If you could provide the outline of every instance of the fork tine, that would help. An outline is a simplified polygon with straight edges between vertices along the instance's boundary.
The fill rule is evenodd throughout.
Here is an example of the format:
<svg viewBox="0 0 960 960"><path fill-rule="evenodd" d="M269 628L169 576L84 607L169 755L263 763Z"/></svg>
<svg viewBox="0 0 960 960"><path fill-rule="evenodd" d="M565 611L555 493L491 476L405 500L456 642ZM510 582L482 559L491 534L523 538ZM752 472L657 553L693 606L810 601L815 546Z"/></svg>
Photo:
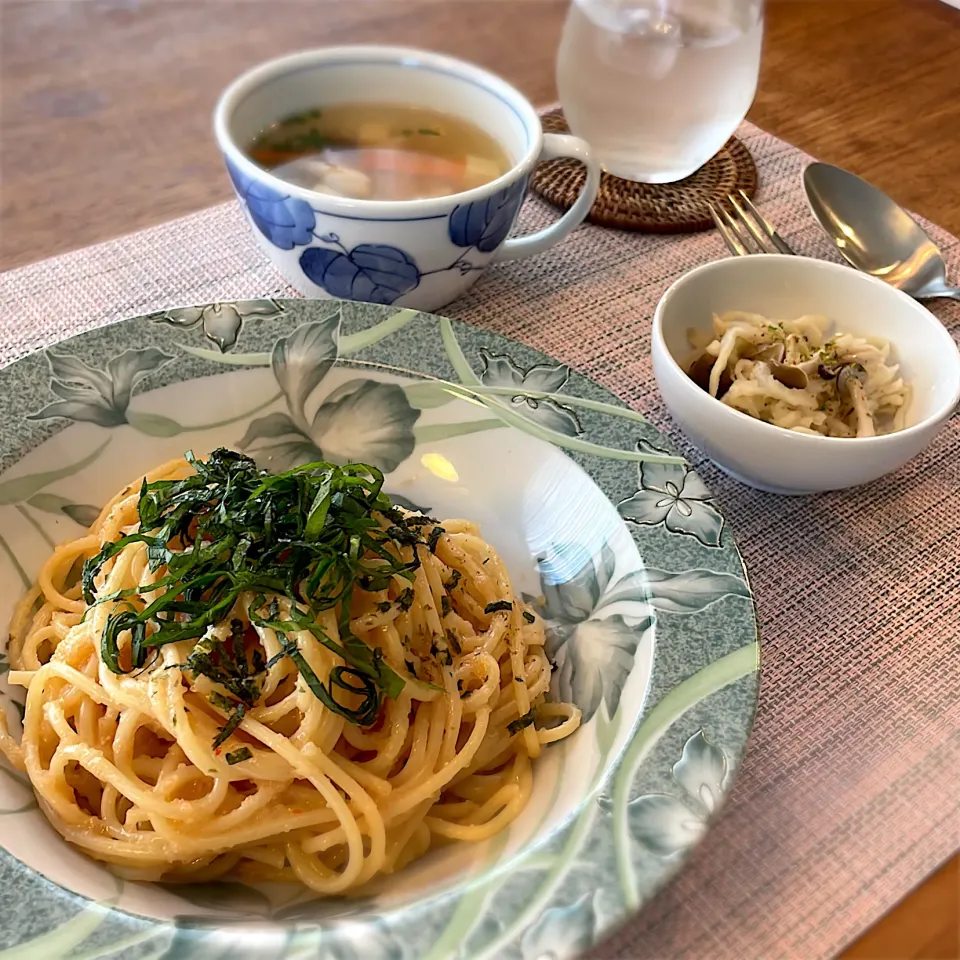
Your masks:
<svg viewBox="0 0 960 960"><path fill-rule="evenodd" d="M765 253L763 246L759 244L740 219L739 215L735 216L722 204L717 206L717 211L720 215L720 218L734 234L748 254Z"/></svg>
<svg viewBox="0 0 960 960"><path fill-rule="evenodd" d="M707 205L712 218L728 249L735 256L747 256L750 252L742 243L734 229L727 225L721 217L716 206L709 201Z"/></svg>
<svg viewBox="0 0 960 960"><path fill-rule="evenodd" d="M735 213L735 218L739 224L750 236L756 244L760 253L766 254L775 253L776 249L768 235L756 225L735 195L731 194L727 197Z"/></svg>
<svg viewBox="0 0 960 960"><path fill-rule="evenodd" d="M741 188L738 193L743 204L766 235L767 240L773 245L777 252L789 255L796 255L791 247L786 243L773 226L759 211L747 195ZM739 207L743 216L743 209L735 197L731 195L730 200L735 207Z"/></svg>
<svg viewBox="0 0 960 960"><path fill-rule="evenodd" d="M756 241L739 216L733 214L723 205L717 205L718 213L727 226L734 234L744 248L748 255L761 254L766 252L764 246Z"/></svg>

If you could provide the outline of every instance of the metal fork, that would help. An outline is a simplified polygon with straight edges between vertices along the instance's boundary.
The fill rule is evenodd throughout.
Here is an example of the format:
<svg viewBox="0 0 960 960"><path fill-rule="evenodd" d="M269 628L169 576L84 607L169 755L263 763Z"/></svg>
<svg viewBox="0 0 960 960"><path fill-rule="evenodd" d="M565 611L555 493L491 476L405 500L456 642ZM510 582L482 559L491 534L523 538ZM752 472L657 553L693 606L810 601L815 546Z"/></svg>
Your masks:
<svg viewBox="0 0 960 960"><path fill-rule="evenodd" d="M726 208L707 203L711 215L726 245L732 254L736 256L776 253L794 255L794 251L790 247L756 208L744 191L740 189L739 196L731 194L727 197L734 212L732 215Z"/></svg>

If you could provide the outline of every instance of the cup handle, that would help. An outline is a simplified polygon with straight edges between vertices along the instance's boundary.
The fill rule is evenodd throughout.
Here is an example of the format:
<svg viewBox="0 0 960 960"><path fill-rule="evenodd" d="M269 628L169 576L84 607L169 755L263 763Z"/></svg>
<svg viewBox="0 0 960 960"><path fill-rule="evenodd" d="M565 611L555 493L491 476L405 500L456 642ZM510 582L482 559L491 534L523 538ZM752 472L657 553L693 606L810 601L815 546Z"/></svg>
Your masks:
<svg viewBox="0 0 960 960"><path fill-rule="evenodd" d="M592 155L589 145L581 138L572 135L544 134L542 148L537 163L561 157L568 157L580 160L587 167L587 177L585 185L578 198L566 213L550 226L529 235L505 240L494 257L498 261L520 259L541 253L562 240L576 228L585 218L593 205L599 186L601 174L600 164Z"/></svg>

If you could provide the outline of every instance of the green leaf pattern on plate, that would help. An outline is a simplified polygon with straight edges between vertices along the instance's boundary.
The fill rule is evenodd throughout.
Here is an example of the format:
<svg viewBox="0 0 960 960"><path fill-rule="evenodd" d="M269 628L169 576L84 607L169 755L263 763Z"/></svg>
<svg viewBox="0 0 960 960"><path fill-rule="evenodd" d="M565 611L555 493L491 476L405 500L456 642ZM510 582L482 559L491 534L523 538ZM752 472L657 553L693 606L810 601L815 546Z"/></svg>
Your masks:
<svg viewBox="0 0 960 960"><path fill-rule="evenodd" d="M318 400L317 390L337 360L340 317L339 312L320 322L301 325L289 336L276 341L271 357L271 368L286 401L287 413L275 412L252 422L238 444L239 448L250 453L264 466L278 471L323 459L338 463L357 462L370 463L387 473L391 472L412 453L416 442L413 428L421 412L409 404L403 389L397 385L364 378L349 380Z"/></svg>
<svg viewBox="0 0 960 960"><path fill-rule="evenodd" d="M228 351L236 344L244 319L256 317L267 318L276 316L283 311L283 306L272 298L224 303L213 303L200 306L170 309L151 316L153 320L186 329L193 328L199 324L205 337L217 345L221 353Z"/></svg>
<svg viewBox="0 0 960 960"><path fill-rule="evenodd" d="M31 416L31 420L58 417L75 421L86 421L106 427L115 427L128 422L127 413L135 384L141 378L172 360L174 356L152 347L144 349L129 349L111 359L103 369L91 367L78 357L47 350L46 355L52 374L50 390L59 398Z"/></svg>
<svg viewBox="0 0 960 960"><path fill-rule="evenodd" d="M663 525L669 532L694 537L706 546L719 548L724 520L712 496L695 472L686 465L647 462L639 465L639 490L617 506L622 517L633 523L651 526ZM647 440L641 440L636 444L640 453L656 455L664 453Z"/></svg>
<svg viewBox="0 0 960 960"><path fill-rule="evenodd" d="M727 760L722 750L710 742L701 728L686 741L681 757L673 767L673 777L681 795L663 793L643 794L627 803L627 815L631 836L658 856L667 858L687 849L697 842L706 831L709 820L722 802L728 770ZM601 806L612 810L612 802L607 798L601 798Z"/></svg>
<svg viewBox="0 0 960 960"><path fill-rule="evenodd" d="M586 950L596 940L597 928L597 911L596 906L597 894L587 892L569 906L548 908L525 931L520 941L520 954L524 960L541 960L545 957L559 957Z"/></svg>
<svg viewBox="0 0 960 960"><path fill-rule="evenodd" d="M556 665L555 682L561 699L576 702L583 712L584 723L592 718L602 703L608 719L615 716L623 687L632 670L636 649L643 635L653 624L653 612L647 604L642 581L632 589L622 581L612 583L616 556L605 543L599 557L590 561L574 576L562 583L540 582L544 603L540 611L547 624L547 654ZM613 602L620 603L614 613Z"/></svg>
<svg viewBox="0 0 960 960"><path fill-rule="evenodd" d="M484 386L516 389L509 402L521 415L551 431L569 436L580 436L584 431L575 411L554 398L568 381L570 372L568 366L557 364L535 364L526 369L520 368L508 355L496 355L480 350L483 366L479 379Z"/></svg>
<svg viewBox="0 0 960 960"><path fill-rule="evenodd" d="M40 492L26 501L27 505L39 510L55 515L63 514L76 522L79 526L87 528L96 520L100 513L100 508L87 504L77 504L63 497L54 494Z"/></svg>

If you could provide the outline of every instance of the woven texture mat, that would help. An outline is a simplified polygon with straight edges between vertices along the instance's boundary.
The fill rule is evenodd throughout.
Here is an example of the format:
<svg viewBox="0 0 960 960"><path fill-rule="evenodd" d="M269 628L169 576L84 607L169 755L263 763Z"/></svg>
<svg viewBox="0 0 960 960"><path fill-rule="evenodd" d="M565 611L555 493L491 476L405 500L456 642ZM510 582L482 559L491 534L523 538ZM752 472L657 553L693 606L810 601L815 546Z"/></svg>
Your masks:
<svg viewBox="0 0 960 960"><path fill-rule="evenodd" d="M728 196L741 190L753 197L757 183L757 169L747 147L737 137L731 137L716 155L692 175L676 183L650 184L627 181L606 172L602 173L597 196L588 216L589 221L598 225L656 233L683 233L714 228L708 204L726 205ZM586 182L586 171L582 164L571 158L560 158L539 164L532 179L532 188L551 203L565 210L573 205ZM543 131L550 133L569 133L569 128L561 110L557 109L542 115Z"/></svg>
<svg viewBox="0 0 960 960"><path fill-rule="evenodd" d="M928 450L896 474L862 489L805 499L777 498L740 486L684 447L712 487L734 528L756 591L764 645L759 713L750 749L725 813L676 881L607 944L593 952L592 958L695 958L699 960L812 960L833 955L873 923L960 846L960 591L956 572L960 550L960 418L953 418ZM726 254L715 231L687 236L645 235L586 226L546 255L496 267L446 313L531 344L599 381L679 440L655 387L649 352L651 315L658 297L683 271ZM97 324L174 305L253 296L293 295L257 250L239 209L232 202L144 232L0 275L0 363ZM760 175L756 201L798 252L836 260L805 208L799 178L808 156L746 124L737 132L755 158ZM960 241L929 225L955 276L960 275ZM523 229L539 228L557 214L536 198L522 212ZM960 303L941 302L931 308L960 338Z"/></svg>

